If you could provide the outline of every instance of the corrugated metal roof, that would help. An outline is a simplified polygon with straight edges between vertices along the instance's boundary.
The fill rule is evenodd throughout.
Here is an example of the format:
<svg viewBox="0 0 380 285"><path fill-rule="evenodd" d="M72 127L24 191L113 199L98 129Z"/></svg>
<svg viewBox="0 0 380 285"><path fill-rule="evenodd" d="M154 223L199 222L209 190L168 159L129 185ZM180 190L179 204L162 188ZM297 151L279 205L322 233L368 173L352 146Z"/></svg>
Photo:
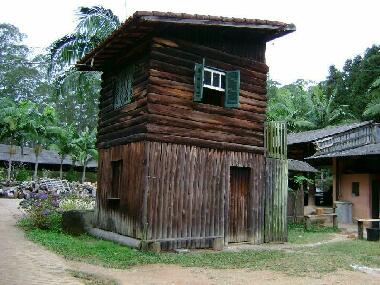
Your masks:
<svg viewBox="0 0 380 285"><path fill-rule="evenodd" d="M319 139L320 139L350 130L372 123L372 121L364 121L366 122L354 123L331 127L303 132L296 133L292 133L288 134L288 145L289 145L308 142L313 142Z"/></svg>

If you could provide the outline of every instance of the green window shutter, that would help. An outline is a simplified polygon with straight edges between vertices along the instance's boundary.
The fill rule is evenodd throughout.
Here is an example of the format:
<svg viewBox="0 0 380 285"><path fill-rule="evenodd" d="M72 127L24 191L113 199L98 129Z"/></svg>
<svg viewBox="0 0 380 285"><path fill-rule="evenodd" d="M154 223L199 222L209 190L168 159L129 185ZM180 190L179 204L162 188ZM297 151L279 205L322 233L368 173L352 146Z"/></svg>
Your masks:
<svg viewBox="0 0 380 285"><path fill-rule="evenodd" d="M228 108L235 108L239 107L239 103L240 83L240 71L238 70L236 71L227 71L226 74L226 78L225 99L225 107Z"/></svg>
<svg viewBox="0 0 380 285"><path fill-rule="evenodd" d="M194 83L194 90L193 101L196 102L201 102L203 97L203 88L204 68L204 64L197 64L196 62L195 66Z"/></svg>

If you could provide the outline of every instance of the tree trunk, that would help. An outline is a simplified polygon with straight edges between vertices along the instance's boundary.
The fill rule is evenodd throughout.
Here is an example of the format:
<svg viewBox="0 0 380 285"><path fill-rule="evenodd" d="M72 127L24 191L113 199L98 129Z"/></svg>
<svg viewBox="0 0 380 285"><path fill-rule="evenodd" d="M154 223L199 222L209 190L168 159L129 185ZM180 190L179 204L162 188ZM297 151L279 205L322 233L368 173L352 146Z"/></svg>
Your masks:
<svg viewBox="0 0 380 285"><path fill-rule="evenodd" d="M11 176L12 160L12 155L10 155L8 162L8 170L7 177L7 181L10 181L11 180Z"/></svg>
<svg viewBox="0 0 380 285"><path fill-rule="evenodd" d="M86 164L85 162L83 166L82 179L82 185L85 181L86 173Z"/></svg>
<svg viewBox="0 0 380 285"><path fill-rule="evenodd" d="M33 178L35 182L37 180L38 172L38 156L40 155L36 154L36 158L34 172Z"/></svg>
<svg viewBox="0 0 380 285"><path fill-rule="evenodd" d="M10 181L11 179L12 163L12 157L16 152L16 151L13 145L11 143L8 150L9 150L8 170L7 173L7 180Z"/></svg>
<svg viewBox="0 0 380 285"><path fill-rule="evenodd" d="M61 181L63 177L63 162L64 158L62 157L61 156L60 165L60 177Z"/></svg>

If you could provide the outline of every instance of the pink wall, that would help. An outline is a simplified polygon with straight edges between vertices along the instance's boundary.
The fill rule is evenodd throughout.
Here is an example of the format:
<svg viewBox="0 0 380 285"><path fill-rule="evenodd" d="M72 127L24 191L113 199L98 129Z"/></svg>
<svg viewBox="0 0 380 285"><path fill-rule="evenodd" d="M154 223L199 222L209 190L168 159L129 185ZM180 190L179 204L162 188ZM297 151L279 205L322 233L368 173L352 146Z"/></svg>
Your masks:
<svg viewBox="0 0 380 285"><path fill-rule="evenodd" d="M340 190L341 196L339 200L350 201L353 203L353 219L358 218L370 218L371 214L370 213L370 192L371 194L370 175L368 174L342 174L340 181ZM359 196L356 197L352 195L352 182L359 182Z"/></svg>

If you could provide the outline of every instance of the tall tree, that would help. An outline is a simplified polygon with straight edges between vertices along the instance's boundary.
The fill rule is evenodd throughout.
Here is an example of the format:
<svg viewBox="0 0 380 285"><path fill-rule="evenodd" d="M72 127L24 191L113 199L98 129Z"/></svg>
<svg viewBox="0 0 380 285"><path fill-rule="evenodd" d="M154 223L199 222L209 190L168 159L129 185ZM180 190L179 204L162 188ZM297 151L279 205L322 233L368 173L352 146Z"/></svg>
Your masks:
<svg viewBox="0 0 380 285"><path fill-rule="evenodd" d="M96 129L90 130L87 128L79 134L79 136L74 142L75 147L74 156L79 163L80 163L83 168L82 175L82 183L85 182L86 176L86 170L88 163L91 159L93 159L97 160L98 156L98 154L96 148Z"/></svg>
<svg viewBox="0 0 380 285"><path fill-rule="evenodd" d="M45 85L46 81L43 75L38 68L38 66L41 62L36 62L31 57L31 53L27 47L21 43L26 36L20 32L18 28L12 25L2 23L4 24L0 24L0 97L9 97L16 101L26 100L41 101L41 97L36 96L36 90L41 89L41 86ZM36 58L37 61L41 58Z"/></svg>
<svg viewBox="0 0 380 285"><path fill-rule="evenodd" d="M58 64L60 67L69 65L74 63L95 47L101 42L120 25L120 21L116 15L114 15L112 11L101 6L94 6L92 7L80 7L77 12L78 22L74 32L63 37L55 41L51 46L51 68L54 68L54 64Z"/></svg>
<svg viewBox="0 0 380 285"><path fill-rule="evenodd" d="M269 100L267 114L269 120L279 120L287 122L289 131L299 131L322 128L327 126L339 124L353 119L352 115L348 112L348 106L343 105L339 106L335 106L335 92L330 98L318 84L307 88L310 82L298 80L291 84L278 88L273 97Z"/></svg>
<svg viewBox="0 0 380 285"><path fill-rule="evenodd" d="M33 113L33 104L28 101L22 101L17 103L8 98L0 98L0 141L9 144L9 149L8 172L7 176L8 182L11 178L12 162L12 158L16 152L15 146L22 146L28 139L28 132L31 126L32 121L30 119Z"/></svg>
<svg viewBox="0 0 380 285"><path fill-rule="evenodd" d="M380 46L374 45L366 50L363 56L358 55L352 59L347 60L341 71L337 70L334 66L330 67L328 79L323 84L328 96L332 95L334 91L336 92L335 97L335 106L343 105L347 105L354 116L358 119L365 119L364 110L368 103L373 99L371 95L368 91L373 83L380 75Z"/></svg>
<svg viewBox="0 0 380 285"><path fill-rule="evenodd" d="M34 105L34 110L30 119L31 123L29 127L28 132L29 139L32 145L33 151L35 155L36 161L35 159L34 177L33 177L35 181L37 178L39 161L39 157L43 149L47 147L50 143L51 139L56 136L59 132L57 125L55 111L52 107L48 106L44 107L42 110L36 105Z"/></svg>
<svg viewBox="0 0 380 285"><path fill-rule="evenodd" d="M374 119L375 120L379 122L380 120L380 75L371 85L368 91L368 97L370 98L370 102L367 105L363 113L364 118Z"/></svg>
<svg viewBox="0 0 380 285"><path fill-rule="evenodd" d="M73 154L75 148L74 141L76 137L76 131L73 125L67 125L69 126L61 127L57 127L56 134L54 141L54 143L49 147L54 150L56 150L60 158L60 179L64 178L63 177L63 162L65 158L69 155Z"/></svg>

